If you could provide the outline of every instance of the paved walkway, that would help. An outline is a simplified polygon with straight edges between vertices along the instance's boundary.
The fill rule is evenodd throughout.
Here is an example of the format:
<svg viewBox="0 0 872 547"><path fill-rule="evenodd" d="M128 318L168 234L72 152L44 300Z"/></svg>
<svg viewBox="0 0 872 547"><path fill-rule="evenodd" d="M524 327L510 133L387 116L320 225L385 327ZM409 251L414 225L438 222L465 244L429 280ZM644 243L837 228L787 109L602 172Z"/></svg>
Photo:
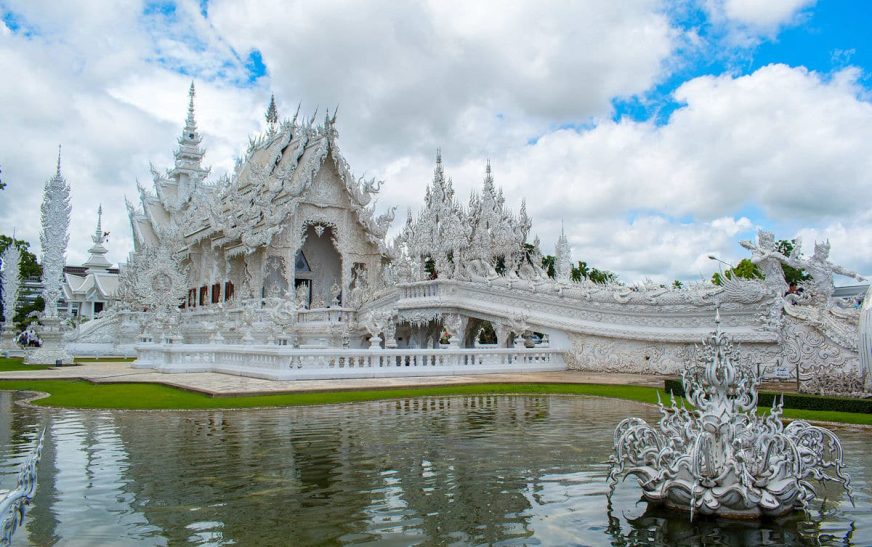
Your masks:
<svg viewBox="0 0 872 547"><path fill-rule="evenodd" d="M165 384L214 396L231 396L303 392L394 388L491 383L562 383L632 385L662 387L665 377L652 375L583 372L573 371L452 376L404 377L326 380L279 381L236 376L217 373L190 373L168 374L133 368L130 363L90 363L77 366L28 371L0 372L0 379L83 379L97 383L143 382Z"/></svg>

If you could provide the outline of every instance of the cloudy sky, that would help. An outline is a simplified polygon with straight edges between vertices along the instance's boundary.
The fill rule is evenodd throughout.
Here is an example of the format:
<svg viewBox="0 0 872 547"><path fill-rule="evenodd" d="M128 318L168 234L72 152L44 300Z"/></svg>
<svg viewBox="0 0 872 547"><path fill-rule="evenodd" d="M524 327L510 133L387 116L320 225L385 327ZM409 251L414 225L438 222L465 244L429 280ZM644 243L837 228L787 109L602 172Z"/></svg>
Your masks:
<svg viewBox="0 0 872 547"><path fill-rule="evenodd" d="M227 172L252 135L263 128L266 103L274 92L282 114L339 108L340 146L356 173L386 180L378 205L419 208L433 168L435 148L442 147L447 172L461 197L481 184L487 158L513 207L525 198L545 253L551 253L563 220L575 258L618 272L623 281L708 278L717 268L709 253L734 264L746 254L736 242L754 237L757 226L772 230L780 240L801 235L808 253L815 239L831 239L833 261L872 275L872 40L868 32L872 3L829 0L651 0L536 2L204 0L196 1L0 0L0 165L7 189L0 193L0 232L26 238L38 249L40 189L54 171L58 144L63 144L63 171L72 188L73 216L68 262L78 264L86 258L98 204L103 204L111 261L123 261L133 245L122 199L136 197L136 180L150 187L149 161L162 170L169 167L186 112L188 85L197 84L197 116L214 177Z"/></svg>

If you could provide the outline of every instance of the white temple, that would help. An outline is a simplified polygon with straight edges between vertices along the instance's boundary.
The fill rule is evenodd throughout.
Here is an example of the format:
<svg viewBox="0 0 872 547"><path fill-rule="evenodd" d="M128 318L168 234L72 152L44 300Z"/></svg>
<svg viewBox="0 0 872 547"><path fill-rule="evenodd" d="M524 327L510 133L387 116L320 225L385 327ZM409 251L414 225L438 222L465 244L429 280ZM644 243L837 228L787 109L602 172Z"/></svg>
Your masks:
<svg viewBox="0 0 872 547"><path fill-rule="evenodd" d="M482 184L465 205L458 200L439 155L421 210L409 213L397 238L385 238L395 210L376 216L373 202L383 182L356 178L337 145L336 112L316 125L316 116L280 121L274 100L268 106L266 131L252 139L232 175L210 180L195 116L192 84L187 116L171 168L161 173L152 166L153 188L139 187L138 204L127 203L136 248L118 281L119 306L67 336L70 348L79 353L137 353L137 365L167 372L207 370L272 378L318 378L576 369L673 374L682 369L693 346L706 337L715 306L721 307L722 327L760 366L781 377L799 377L810 391L862 392L866 373L860 366L858 351L859 312L841 307L832 296L832 274L847 272L827 260L828 247L807 259L779 254L770 233L762 232L757 243L745 243L764 272L778 272L783 262L814 272L803 300L785 300L782 276L773 274L762 280L729 279L720 287L706 282L679 288L647 283L630 286L571 280L571 250L564 229L557 244L554 279L543 270L538 238L529 243L532 225L523 203L518 213L509 209L487 163ZM479 334L489 324L496 336L496 344L482 344Z"/></svg>
<svg viewBox="0 0 872 547"><path fill-rule="evenodd" d="M108 250L105 246L109 234L102 231L102 205L98 209L98 218L95 232L92 238L93 245L89 250L90 255L87 261L79 267L67 265L64 269L63 298L67 305L67 313L72 316L87 319L92 319L115 304L119 280L119 269L113 269L111 264L106 257Z"/></svg>

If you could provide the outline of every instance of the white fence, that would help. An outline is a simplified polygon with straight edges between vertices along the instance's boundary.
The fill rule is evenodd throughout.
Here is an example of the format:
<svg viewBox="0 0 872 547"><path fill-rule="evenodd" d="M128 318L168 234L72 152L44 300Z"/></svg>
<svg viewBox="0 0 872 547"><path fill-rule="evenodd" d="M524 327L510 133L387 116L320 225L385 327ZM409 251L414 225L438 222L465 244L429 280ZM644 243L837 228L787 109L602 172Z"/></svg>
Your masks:
<svg viewBox="0 0 872 547"><path fill-rule="evenodd" d="M139 357L133 366L139 368L151 368L168 373L197 372L216 372L270 379L298 380L414 376L461 375L515 372L557 371L566 369L562 350L552 348L442 349L300 349L283 346L260 345L164 344L143 343L136 346Z"/></svg>

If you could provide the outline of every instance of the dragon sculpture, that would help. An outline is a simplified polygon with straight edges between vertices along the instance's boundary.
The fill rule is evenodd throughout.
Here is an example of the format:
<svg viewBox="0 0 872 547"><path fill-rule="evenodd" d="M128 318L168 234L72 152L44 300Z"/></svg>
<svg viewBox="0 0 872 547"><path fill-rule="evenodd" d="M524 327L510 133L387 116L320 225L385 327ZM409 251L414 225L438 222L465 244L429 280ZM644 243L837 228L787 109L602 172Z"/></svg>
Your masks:
<svg viewBox="0 0 872 547"><path fill-rule="evenodd" d="M687 368L681 376L687 399L695 407L679 406L673 395L670 409L659 403L661 418L657 427L635 417L625 419L616 427L609 476L609 500L621 476L636 475L646 501L690 512L691 520L695 514L744 519L781 516L797 509L804 509L817 493L811 481L833 481L842 484L853 504L850 477L845 473L841 443L832 431L797 420L785 426L781 419L783 402L774 404L769 414L757 415L757 388L761 376L751 364L744 362L720 328L718 313L716 329L698 355L698 363Z"/></svg>

